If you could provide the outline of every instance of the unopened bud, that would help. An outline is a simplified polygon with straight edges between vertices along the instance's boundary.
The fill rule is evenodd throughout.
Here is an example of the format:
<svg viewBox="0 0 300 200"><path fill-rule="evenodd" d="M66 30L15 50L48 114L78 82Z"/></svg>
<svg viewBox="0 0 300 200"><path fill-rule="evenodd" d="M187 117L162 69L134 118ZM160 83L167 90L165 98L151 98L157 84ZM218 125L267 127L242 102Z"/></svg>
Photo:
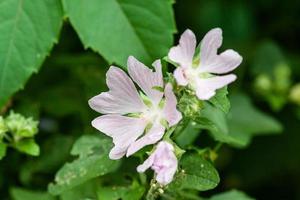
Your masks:
<svg viewBox="0 0 300 200"><path fill-rule="evenodd" d="M300 105L300 83L299 83L295 85L291 88L289 97L291 101L297 104L298 105Z"/></svg>

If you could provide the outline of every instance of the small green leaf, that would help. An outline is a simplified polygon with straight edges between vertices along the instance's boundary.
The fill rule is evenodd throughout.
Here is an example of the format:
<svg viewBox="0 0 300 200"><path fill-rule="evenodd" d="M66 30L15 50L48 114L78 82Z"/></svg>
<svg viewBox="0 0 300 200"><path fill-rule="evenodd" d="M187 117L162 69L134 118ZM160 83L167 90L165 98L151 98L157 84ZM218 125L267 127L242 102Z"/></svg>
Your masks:
<svg viewBox="0 0 300 200"><path fill-rule="evenodd" d="M217 89L216 95L209 100L214 106L222 110L223 112L228 113L230 108L230 102L227 96L228 94L227 87L224 87L222 88L218 90Z"/></svg>
<svg viewBox="0 0 300 200"><path fill-rule="evenodd" d="M228 191L223 193L217 194L213 196L210 198L208 199L211 200L255 200L252 198L247 196L247 195L240 191L234 190L230 190L232 191Z"/></svg>
<svg viewBox="0 0 300 200"><path fill-rule="evenodd" d="M70 163L66 163L57 173L55 177L55 182L50 184L48 188L51 194L56 195L61 193L85 182L93 178L106 174L115 170L119 165L119 161L109 160L108 153L111 148L111 142L109 139L98 136L90 135L85 135L78 139L75 143L71 151L71 155L79 155L79 158Z"/></svg>
<svg viewBox="0 0 300 200"><path fill-rule="evenodd" d="M34 139L25 139L18 141L15 145L14 143L14 147L21 152L34 156L38 156L40 154L40 150L39 146L35 143Z"/></svg>
<svg viewBox="0 0 300 200"><path fill-rule="evenodd" d="M176 176L174 181L169 185L169 189L174 190L191 189L195 189L200 191L204 191L209 190L215 188L218 184L220 180L219 176L217 171L212 164L203 158L199 155L195 154L184 155L180 162L180 166L182 170L178 172Z"/></svg>
<svg viewBox="0 0 300 200"><path fill-rule="evenodd" d="M4 145L4 143L0 141L0 160L6 155L6 151L7 147L5 143Z"/></svg>
<svg viewBox="0 0 300 200"><path fill-rule="evenodd" d="M20 188L12 188L10 191L11 196L13 200L55 200L55 198L48 194L46 193L48 192L36 191L27 190Z"/></svg>

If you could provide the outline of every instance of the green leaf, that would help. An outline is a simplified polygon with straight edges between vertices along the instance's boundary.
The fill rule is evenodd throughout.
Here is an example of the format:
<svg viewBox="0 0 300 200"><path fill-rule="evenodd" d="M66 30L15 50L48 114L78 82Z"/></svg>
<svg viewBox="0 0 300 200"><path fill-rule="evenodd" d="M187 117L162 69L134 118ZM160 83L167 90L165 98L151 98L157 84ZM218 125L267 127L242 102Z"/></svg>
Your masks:
<svg viewBox="0 0 300 200"><path fill-rule="evenodd" d="M45 192L39 191L35 191L27 190L19 188L12 188L10 191L11 196L13 200L55 200L55 198Z"/></svg>
<svg viewBox="0 0 300 200"><path fill-rule="evenodd" d="M48 188L50 193L56 195L61 193L85 182L93 178L106 174L115 170L119 165L119 161L109 160L108 153L112 145L110 140L99 136L89 135L85 135L78 139L75 143L71 151L71 155L79 155L79 158L70 163L66 163L57 173L55 177L55 182L50 184Z"/></svg>
<svg viewBox="0 0 300 200"><path fill-rule="evenodd" d="M199 155L195 154L184 155L180 162L180 165L182 170L176 175L175 180L168 187L172 190L191 189L195 189L200 191L204 191L209 190L215 188L218 184L220 180L219 176L217 171L212 164L203 158Z"/></svg>
<svg viewBox="0 0 300 200"><path fill-rule="evenodd" d="M57 38L62 24L62 10L60 0L27 1L21 0L8 0L10 1L0 0L0 41L0 89L1 93L0 98L0 108L4 105L11 95L23 87L25 82L33 73L37 72L44 59L49 53L54 43L57 42Z"/></svg>
<svg viewBox="0 0 300 200"><path fill-rule="evenodd" d="M227 117L224 112L217 108L211 105L206 103L202 112L202 117L205 119L198 120L198 122L202 128L208 129L214 138L215 140L229 144L238 147L243 147L249 144L251 140L254 135L265 134L273 134L281 132L282 128L280 123L270 116L260 111L252 105L250 99L246 96L242 94L233 95L230 99L231 101L231 109Z"/></svg>
<svg viewBox="0 0 300 200"><path fill-rule="evenodd" d="M215 195L208 199L211 200L255 200L252 198L247 196L247 195L240 191L234 190L230 190L232 191L228 191L220 194Z"/></svg>
<svg viewBox="0 0 300 200"><path fill-rule="evenodd" d="M19 141L15 144L14 145L15 148L21 152L34 156L38 156L40 154L40 150L39 146L35 143L34 139L24 139L20 141Z"/></svg>
<svg viewBox="0 0 300 200"><path fill-rule="evenodd" d="M86 48L90 48L99 53L110 63L114 62L124 66L129 55L133 55L145 63L150 64L155 59L163 57L168 51L173 42L173 34L176 30L173 16L172 5L173 1L169 0L148 0L144 1L138 0L124 0L120 1L114 0L91 0L87 4L85 0L63 0L64 9L72 24Z"/></svg>
<svg viewBox="0 0 300 200"><path fill-rule="evenodd" d="M240 94L231 97L230 99L232 103L232 108L228 117L228 122L230 129L230 131L236 135L239 135L243 133L250 135L273 134L279 133L282 131L282 127L280 123L272 117L260 111L253 106L250 100L247 96Z"/></svg>
<svg viewBox="0 0 300 200"><path fill-rule="evenodd" d="M216 95L209 100L209 102L210 102L216 107L222 110L223 112L228 113L230 108L230 102L227 96L228 94L227 87L224 87L222 88L218 90L217 89Z"/></svg>
<svg viewBox="0 0 300 200"><path fill-rule="evenodd" d="M187 122L187 124L184 124L184 127L179 129L175 130L175 135L180 134L175 138L176 142L180 147L185 148L193 143L196 139L200 133L201 129L198 125L197 127L197 123L192 121Z"/></svg>
<svg viewBox="0 0 300 200"><path fill-rule="evenodd" d="M94 200L98 199L97 196L97 190L100 186L100 184L95 180L91 180L86 182L85 183L75 187L72 189L64 192L60 195L60 199L63 200Z"/></svg>
<svg viewBox="0 0 300 200"><path fill-rule="evenodd" d="M256 52L254 56L252 67L250 68L252 73L256 75L259 74L272 74L275 67L279 65L280 64L285 63L285 59L283 54L281 50L277 44L272 41L264 41L266 42L262 42L256 50Z"/></svg>
<svg viewBox="0 0 300 200"><path fill-rule="evenodd" d="M128 187L117 186L115 187L101 187L99 188L97 193L98 195L98 199L113 200L120 200L118 199L127 200L140 200L143 195L145 191L145 188L140 185L136 182L134 181L132 185Z"/></svg>
<svg viewBox="0 0 300 200"><path fill-rule="evenodd" d="M4 144L1 140L0 142L0 160L6 155L6 151L7 147L6 144Z"/></svg>

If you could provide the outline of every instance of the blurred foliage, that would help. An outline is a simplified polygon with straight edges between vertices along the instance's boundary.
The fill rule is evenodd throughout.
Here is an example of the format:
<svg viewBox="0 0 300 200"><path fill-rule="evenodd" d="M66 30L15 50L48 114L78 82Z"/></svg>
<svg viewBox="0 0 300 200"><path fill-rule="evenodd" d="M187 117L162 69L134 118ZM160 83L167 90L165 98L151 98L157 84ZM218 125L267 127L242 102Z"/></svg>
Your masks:
<svg viewBox="0 0 300 200"><path fill-rule="evenodd" d="M217 183L220 176L221 181L217 188L211 191L201 192L201 196L214 200L239 199L252 199L235 190L220 194L216 194L236 188L258 199L288 200L300 199L300 158L297 154L300 150L300 136L299 131L300 109L299 105L300 59L298 38L300 34L300 2L290 0L286 1L256 0L251 1L193 0L178 0L174 5L177 28L180 34L187 28L193 29L199 39L212 27L222 27L224 34L224 44L222 49L231 48L240 52L244 59L242 65L238 70L238 81L228 89L230 95L231 109L227 103L222 103L223 107L217 110L212 106L203 111L207 118L201 121L207 123L206 127L195 126L194 119L181 124L184 129L182 134L176 135L176 141L180 147L191 148L192 144L212 147L197 152L208 160L182 160L181 167L187 167L186 171L194 170L191 166L205 164L208 168L213 160L220 174L215 174L214 168L210 169L214 175L206 186ZM13 129L24 137L30 136L30 142L15 147L20 151L34 155L38 154L31 137L33 134L40 147L40 157L26 156L0 143L0 188L1 199L26 200L45 199L80 200L84 198L95 199L139 199L145 191L142 185L147 177L141 177L134 171L139 162L138 157L129 158L113 167L108 164L104 175L99 179L95 178L98 174L103 174L97 162L110 162L102 157L102 142L92 138L98 132L90 126L90 122L97 115L88 108L87 100L105 89L105 73L109 65L104 59L123 65L125 55L136 53L147 60L146 55L160 46L164 46L164 50L154 57L165 56L168 47L172 44L172 39L161 36L166 43L154 43L152 30L172 33L176 30L174 24L165 27L162 20L156 24L139 20L131 21L124 27L108 23L110 18L98 18L101 13L96 7L73 5L71 1L65 0L63 4L70 4L70 22L65 20L58 42L38 73L33 75L26 84L24 89L16 94L1 110L4 115L0 119L0 141L9 130L6 124L9 108L13 108L15 112L39 120L39 132L36 136L36 123L33 129L23 128ZM47 37L39 51L41 57L29 59L25 64L37 66L19 77L14 77L13 66L18 67L20 63L7 62L6 67L9 71L7 80L13 79L23 84L28 77L39 68L37 64L43 61L45 49L49 49L53 42L52 37L56 38L60 22L52 21L54 30L49 31L42 27L38 27L39 36ZM88 181L74 178L67 187L71 190L65 190L63 185L49 186L54 194L61 193L57 198L46 193L48 184L58 177L66 179L64 169L76 164L88 167L90 175ZM131 51L130 43L117 41L113 46L103 51L103 45L112 40L104 38L123 31L128 35L132 29L132 25L136 27L147 27L148 33L132 40L141 47ZM51 13L53 5L44 7L42 1L37 5L27 2L23 13L39 16L39 24L45 24L45 12L60 18L62 13ZM78 9L91 9L94 16L91 22L93 29L89 30L76 20L80 17ZM183 189L177 197L183 199L199 199L198 193ZM209 134L220 141L244 148L240 149L230 148L226 145L216 147ZM12 84L10 89L1 94L1 104L9 98L5 97L20 88ZM164 12L158 8L157 12L168 22L172 21L171 10ZM109 56L101 55L85 49L80 41L87 41L86 47L92 47L96 52L109 51ZM208 105L216 105L226 93L224 89ZM98 19L107 22L105 32L99 32ZM129 16L136 13L123 3L122 7ZM91 37L99 38L96 46L91 46L88 42ZM91 144L80 149L76 147L79 142ZM162 199L168 199L172 193L166 191L162 195ZM219 124L213 128L210 121L216 118ZM226 138L220 138L220 130L229 134ZM119 9L118 5L110 5L107 10ZM252 139L253 135L269 134L268 137L257 137ZM200 171L197 180L207 176ZM22 46L22 53L33 53ZM21 21L25 29L34 28ZM186 107L186 112L193 112L194 107ZM197 181L192 187L204 187ZM23 125L27 118L19 116ZM34 5L38 12L29 12ZM187 106L193 99L185 98ZM5 15L0 12L0 24ZM147 41L145 46L141 45L139 40ZM187 177L183 177L186 182L193 182ZM156 11L155 3L149 9ZM80 32L78 37L72 26ZM9 82L3 80L1 88ZM170 9L172 1L166 1ZM123 16L116 16L119 20L124 20ZM284 133L280 135L269 135L280 132ZM23 46L22 40L15 42ZM9 9L16 8L10 4ZM15 51L14 57L20 53ZM111 51L116 55L111 57ZM113 171L118 166L118 172ZM27 37L34 38L34 34ZM97 158L94 153L100 154ZM228 116L223 114L228 111Z"/></svg>

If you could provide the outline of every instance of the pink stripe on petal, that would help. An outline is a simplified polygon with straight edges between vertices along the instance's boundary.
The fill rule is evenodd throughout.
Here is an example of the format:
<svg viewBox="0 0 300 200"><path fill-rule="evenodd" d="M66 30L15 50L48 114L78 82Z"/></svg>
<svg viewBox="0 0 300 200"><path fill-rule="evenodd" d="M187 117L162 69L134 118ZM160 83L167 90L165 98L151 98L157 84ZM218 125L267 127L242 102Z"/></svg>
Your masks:
<svg viewBox="0 0 300 200"><path fill-rule="evenodd" d="M94 127L105 134L113 138L113 142L115 145L111 153L113 155L117 155L121 153L122 157L124 155L128 148L136 139L142 135L145 129L147 123L142 119L112 114L108 115L104 115L97 118L92 121L92 126Z"/></svg>
<svg viewBox="0 0 300 200"><path fill-rule="evenodd" d="M155 72L136 59L132 56L130 56L127 63L128 67L128 71L130 76L152 101L156 104L160 101L163 95L163 93L156 89L153 88L155 87L163 87L163 80L161 68L161 64L159 60L155 61L153 64L155 68Z"/></svg>
<svg viewBox="0 0 300 200"><path fill-rule="evenodd" d="M200 64L199 73L205 72L217 74L220 74L227 73L233 70L238 67L241 63L242 61L242 57L236 52L232 50L227 50L225 51L219 55L216 56L214 60L211 60L211 62L206 64L207 65Z"/></svg>
<svg viewBox="0 0 300 200"><path fill-rule="evenodd" d="M178 162L174 152L174 148L170 143L163 141L157 145L157 146L154 152L149 156L147 160L145 160L143 164L138 166L137 169L138 172L143 172L147 170L150 167L155 171L156 179L160 184L165 185L169 184L173 179L174 175L175 174L177 170Z"/></svg>
<svg viewBox="0 0 300 200"><path fill-rule="evenodd" d="M181 120L182 116L182 114L178 111L176 107L177 105L177 100L175 94L173 93L172 86L170 83L168 83L165 88L165 105L163 109L163 113L166 120L168 121L170 127L176 124Z"/></svg>
<svg viewBox="0 0 300 200"><path fill-rule="evenodd" d="M215 76L210 78L204 79L197 79L196 88L196 94L199 99L204 100L208 100L216 94L216 90L221 88L236 80L236 76L233 74L229 74L231 75L219 76Z"/></svg>
<svg viewBox="0 0 300 200"><path fill-rule="evenodd" d="M155 155L153 152L144 162L144 163L138 166L137 169L138 172L141 173L145 172L147 169L151 167L154 161Z"/></svg>
<svg viewBox="0 0 300 200"><path fill-rule="evenodd" d="M106 75L106 81L108 86L110 90L108 92L104 92L94 97L89 100L89 104L91 108L101 113L106 114L123 114L141 112L144 110L145 106L138 93L132 81L125 72L118 68L113 66L111 66Z"/></svg>
<svg viewBox="0 0 300 200"><path fill-rule="evenodd" d="M126 155L127 157L133 154L144 147L148 145L153 144L157 142L163 137L165 129L160 123L156 123L158 124L154 124L151 128L144 136L140 138L130 145L130 147L129 147Z"/></svg>
<svg viewBox="0 0 300 200"><path fill-rule="evenodd" d="M217 51L220 46L221 46L222 42L222 30L219 28L215 28L211 30L204 36L204 37L201 42L200 53L200 64L203 66L209 65L209 63L213 62L213 61L217 55Z"/></svg>
<svg viewBox="0 0 300 200"><path fill-rule="evenodd" d="M116 160L121 158L126 154L126 150L128 149L124 148L120 148L116 146L114 146L111 150L109 154L109 158L113 160Z"/></svg>
<svg viewBox="0 0 300 200"><path fill-rule="evenodd" d="M188 80L185 78L183 70L181 67L177 67L179 68L176 68L174 72L174 76L178 85L185 86L188 84Z"/></svg>
<svg viewBox="0 0 300 200"><path fill-rule="evenodd" d="M177 63L181 65L180 66L184 68L191 67L192 65L194 55L196 46L196 38L194 34L191 30L187 29L181 36L179 41L179 45L176 46L171 48L168 54L168 58L172 61Z"/></svg>

